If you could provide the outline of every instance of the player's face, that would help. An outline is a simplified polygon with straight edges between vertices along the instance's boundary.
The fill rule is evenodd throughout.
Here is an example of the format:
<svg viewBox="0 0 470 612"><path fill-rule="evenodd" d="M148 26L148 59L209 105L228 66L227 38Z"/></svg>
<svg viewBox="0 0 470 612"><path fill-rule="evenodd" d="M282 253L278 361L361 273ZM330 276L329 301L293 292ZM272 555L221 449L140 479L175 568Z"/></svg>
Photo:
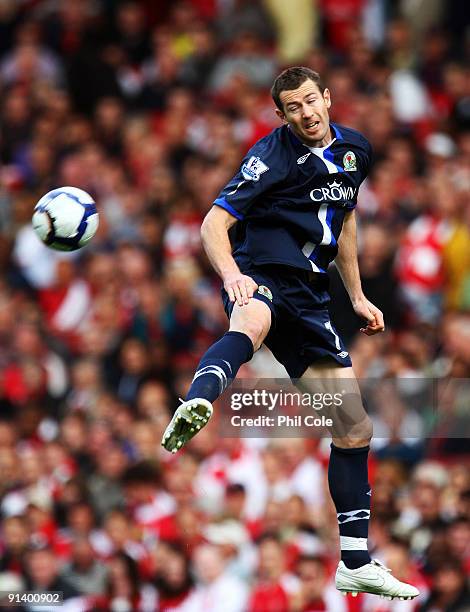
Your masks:
<svg viewBox="0 0 470 612"><path fill-rule="evenodd" d="M331 107L330 93L328 89L321 93L316 83L307 78L296 90L288 90L281 92L280 97L284 111L276 109L276 113L284 122L288 123L300 140L309 146L320 147L326 146L332 139L330 130L328 109Z"/></svg>

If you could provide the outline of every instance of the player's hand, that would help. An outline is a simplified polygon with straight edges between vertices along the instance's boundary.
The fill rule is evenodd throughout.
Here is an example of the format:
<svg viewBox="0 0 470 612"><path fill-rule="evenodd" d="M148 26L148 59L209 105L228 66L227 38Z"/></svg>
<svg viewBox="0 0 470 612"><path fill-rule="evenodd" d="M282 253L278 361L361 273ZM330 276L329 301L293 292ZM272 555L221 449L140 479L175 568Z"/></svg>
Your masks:
<svg viewBox="0 0 470 612"><path fill-rule="evenodd" d="M240 306L247 305L254 294L258 287L255 281L250 277L245 275L240 272L238 272L227 276L224 280L224 287L227 292L231 302L235 302Z"/></svg>
<svg viewBox="0 0 470 612"><path fill-rule="evenodd" d="M368 300L364 296L353 303L353 307L356 314L367 321L367 326L360 329L361 332L369 336L384 331L385 327L383 313Z"/></svg>

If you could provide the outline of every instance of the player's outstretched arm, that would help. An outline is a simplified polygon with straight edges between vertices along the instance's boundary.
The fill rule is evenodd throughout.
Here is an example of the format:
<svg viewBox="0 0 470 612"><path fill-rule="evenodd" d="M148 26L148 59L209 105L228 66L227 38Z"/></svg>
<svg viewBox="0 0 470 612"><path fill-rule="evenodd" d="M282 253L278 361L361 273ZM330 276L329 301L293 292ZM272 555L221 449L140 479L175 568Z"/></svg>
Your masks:
<svg viewBox="0 0 470 612"><path fill-rule="evenodd" d="M205 218L201 227L201 235L203 246L211 264L224 283L224 287L228 294L231 301L236 302L241 306L248 304L258 286L252 278L241 273L232 255L232 250L228 234L229 229L237 222L236 218L219 206L213 206Z"/></svg>
<svg viewBox="0 0 470 612"><path fill-rule="evenodd" d="M367 335L372 335L384 331L385 327L382 312L366 298L363 293L360 278L357 254L356 221L354 210L346 213L340 237L338 243L338 253L335 259L335 263L347 291L351 300L352 305L357 315L367 321L367 326L359 330Z"/></svg>

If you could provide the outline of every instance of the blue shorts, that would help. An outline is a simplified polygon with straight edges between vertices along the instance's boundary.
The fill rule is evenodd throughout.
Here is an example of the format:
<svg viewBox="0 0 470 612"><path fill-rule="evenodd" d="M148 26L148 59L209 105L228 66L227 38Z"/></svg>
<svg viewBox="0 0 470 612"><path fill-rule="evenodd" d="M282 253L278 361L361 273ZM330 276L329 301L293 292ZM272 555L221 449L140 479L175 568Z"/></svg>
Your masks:
<svg viewBox="0 0 470 612"><path fill-rule="evenodd" d="M252 277L259 287L253 298L264 302L271 309L272 323L264 344L270 349L274 356L285 368L292 379L300 378L309 366L320 359L331 358L343 367L350 367L352 363L344 344L331 323L327 306L330 300L327 276L282 265L266 265L243 270L243 274ZM222 297L226 314L230 317L234 305L229 299L227 292L222 288Z"/></svg>

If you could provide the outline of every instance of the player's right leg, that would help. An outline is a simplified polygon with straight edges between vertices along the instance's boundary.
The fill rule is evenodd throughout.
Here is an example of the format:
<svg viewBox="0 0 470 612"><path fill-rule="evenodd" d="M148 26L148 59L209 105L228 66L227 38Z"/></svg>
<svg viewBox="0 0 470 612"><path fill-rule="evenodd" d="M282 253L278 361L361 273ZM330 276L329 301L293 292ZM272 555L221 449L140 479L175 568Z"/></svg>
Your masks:
<svg viewBox="0 0 470 612"><path fill-rule="evenodd" d="M343 594L352 593L354 597L360 592L376 594L389 599L413 599L419 595L418 589L394 577L389 569L375 559L371 559L368 550L368 528L371 511L371 497L372 493L368 480L368 470L367 461L372 430L372 423L364 408L358 383L351 367L343 367L337 362L332 360L314 364L308 368L300 380L299 385L302 389L317 393L327 393L332 397L341 396L341 402L336 406L324 407L322 412L332 419L333 425L330 429L332 440L328 477L330 493L337 511L340 540L341 557L335 577L336 586Z"/></svg>
<svg viewBox="0 0 470 612"><path fill-rule="evenodd" d="M206 351L199 363L185 401L177 408L171 421L163 435L162 444L169 452L176 452L193 437L200 429L206 425L212 415L212 402L216 400L233 380L242 364L248 362L261 345L269 331L271 324L271 310L266 303L258 299L251 299L247 305L239 306L235 304L231 313L229 331Z"/></svg>

